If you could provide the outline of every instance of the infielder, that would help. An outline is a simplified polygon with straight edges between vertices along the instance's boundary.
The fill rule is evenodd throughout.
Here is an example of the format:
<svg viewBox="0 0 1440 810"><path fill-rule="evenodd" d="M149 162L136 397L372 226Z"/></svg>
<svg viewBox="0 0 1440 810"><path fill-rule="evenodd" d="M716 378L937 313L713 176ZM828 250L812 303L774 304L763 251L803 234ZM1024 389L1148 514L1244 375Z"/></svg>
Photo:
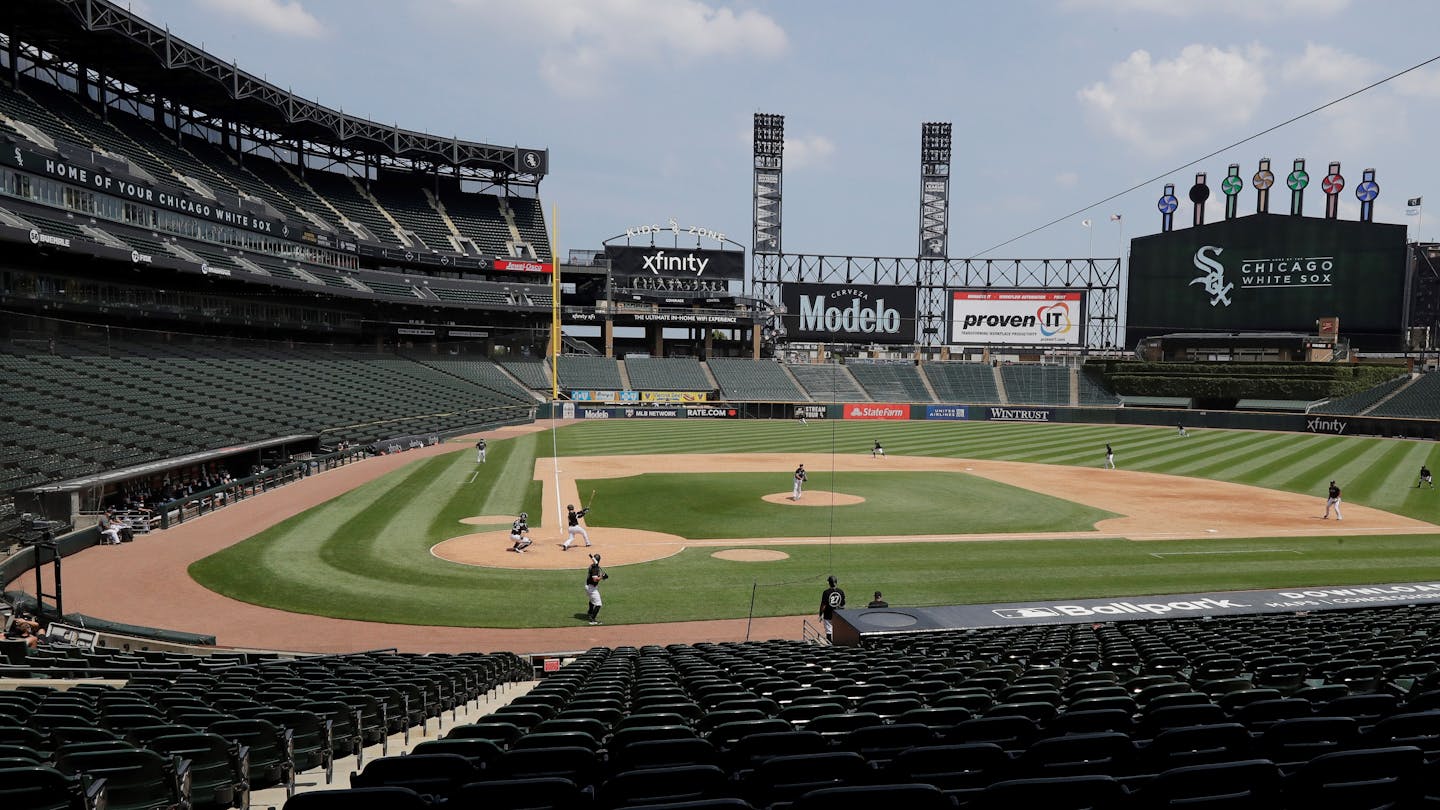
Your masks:
<svg viewBox="0 0 1440 810"><path fill-rule="evenodd" d="M1108 442L1105 447L1105 457L1104 468L1109 469L1115 469L1114 452L1110 444Z"/></svg>
<svg viewBox="0 0 1440 810"><path fill-rule="evenodd" d="M1327 496L1325 513L1321 519L1328 519L1331 511L1333 509L1337 521L1342 520L1341 507L1341 488L1339 488L1333 479L1329 484Z"/></svg>
<svg viewBox="0 0 1440 810"><path fill-rule="evenodd" d="M487 444L486 440L482 438L476 443L477 457L477 463L485 463L487 459Z"/></svg>
<svg viewBox="0 0 1440 810"><path fill-rule="evenodd" d="M1431 471L1426 465L1422 465L1416 487L1419 488L1423 485L1428 485L1431 489L1435 488Z"/></svg>
<svg viewBox="0 0 1440 810"><path fill-rule="evenodd" d="M586 527L579 522L591 511L587 508L577 511L573 504L567 506L568 535L566 539L561 545L562 550L568 550L578 533L583 539L586 547L592 546Z"/></svg>
<svg viewBox="0 0 1440 810"><path fill-rule="evenodd" d="M838 579L832 575L827 579L829 587L823 592L818 616L822 622L827 642L833 642L833 626L832 621L835 611L845 607L845 592L838 587Z"/></svg>
<svg viewBox="0 0 1440 810"><path fill-rule="evenodd" d="M528 514L523 511L513 523L510 535L513 545L509 550L522 554L533 542L529 537Z"/></svg>
<svg viewBox="0 0 1440 810"><path fill-rule="evenodd" d="M794 474L793 479L792 501L796 501L800 500L802 493L804 483L809 479L802 463L797 468Z"/></svg>
<svg viewBox="0 0 1440 810"><path fill-rule="evenodd" d="M878 439L875 439L872 451L872 458L878 457L883 458L886 456L885 451Z"/></svg>
<svg viewBox="0 0 1440 810"><path fill-rule="evenodd" d="M587 572L585 588L588 598L588 619L591 626L599 625L598 615L603 604L599 588L601 582L608 579L608 574L604 572L600 565L601 559L600 554L590 554L591 564Z"/></svg>

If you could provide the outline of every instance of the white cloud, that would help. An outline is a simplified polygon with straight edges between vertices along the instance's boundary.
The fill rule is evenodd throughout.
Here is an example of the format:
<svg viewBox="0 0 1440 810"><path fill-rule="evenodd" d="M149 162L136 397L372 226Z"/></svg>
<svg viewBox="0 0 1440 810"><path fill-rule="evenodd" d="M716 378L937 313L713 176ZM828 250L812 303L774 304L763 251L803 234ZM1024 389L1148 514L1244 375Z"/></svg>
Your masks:
<svg viewBox="0 0 1440 810"><path fill-rule="evenodd" d="M228 0L203 0L204 4L224 15L245 21L253 25L279 34L307 38L316 38L324 35L325 29L318 19L305 9L299 0Z"/></svg>
<svg viewBox="0 0 1440 810"><path fill-rule="evenodd" d="M1073 171L1065 171L1056 175L1054 179L1055 184L1062 188L1073 188L1079 183L1079 174Z"/></svg>
<svg viewBox="0 0 1440 810"><path fill-rule="evenodd" d="M1216 16L1237 17L1253 20L1291 19L1298 18L1312 19L1332 16L1346 9L1350 4L1350 0L1066 0L1063 4L1066 8L1086 10L1091 9L1116 12L1123 15L1136 12L1183 18L1208 14Z"/></svg>
<svg viewBox="0 0 1440 810"><path fill-rule="evenodd" d="M1094 123L1124 141L1151 154L1169 153L1186 146L1213 143L1217 134L1250 121L1263 102L1268 88L1263 67L1265 52L1257 46L1224 50L1212 46L1193 44L1185 47L1174 59L1156 61L1148 51L1136 50L1125 60L1112 66L1107 80L1094 83L1078 91L1078 97Z"/></svg>
<svg viewBox="0 0 1440 810"><path fill-rule="evenodd" d="M555 91L574 96L591 94L604 87L610 69L625 64L679 66L707 59L751 56L768 59L780 55L788 46L787 34L772 17L752 9L738 10L703 0L554 0L516 3L509 0L449 0L456 8L474 13L495 35L515 34L541 45L539 73Z"/></svg>
<svg viewBox="0 0 1440 810"><path fill-rule="evenodd" d="M1363 57L1326 45L1308 42L1300 55L1286 59L1280 70L1280 79L1292 83L1304 83L1352 89L1356 89L1379 77L1380 67L1375 63Z"/></svg>
<svg viewBox="0 0 1440 810"><path fill-rule="evenodd" d="M795 138L786 138L784 142L784 163L786 169L802 169L826 164L836 151L835 143L823 135L809 135Z"/></svg>
<svg viewBox="0 0 1440 810"><path fill-rule="evenodd" d="M1440 68L1432 65L1393 80L1392 86L1397 94L1411 97L1431 99L1440 98Z"/></svg>

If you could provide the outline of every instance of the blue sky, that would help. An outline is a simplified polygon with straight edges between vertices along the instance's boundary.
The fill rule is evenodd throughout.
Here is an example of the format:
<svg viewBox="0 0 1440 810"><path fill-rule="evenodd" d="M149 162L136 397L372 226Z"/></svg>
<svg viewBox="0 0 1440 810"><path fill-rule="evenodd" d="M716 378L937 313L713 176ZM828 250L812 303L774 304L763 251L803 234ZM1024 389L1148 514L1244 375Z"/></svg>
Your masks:
<svg viewBox="0 0 1440 810"><path fill-rule="evenodd" d="M915 253L919 203L919 132L922 121L954 122L950 255L968 256L1439 53L1440 6L1423 0L1017 0L1013 2L914 2L661 0L134 0L133 11L295 93L375 120L473 140L550 148L551 174L540 187L547 210L558 205L561 249L592 248L630 226L667 221L708 227L750 244L751 114L766 111L786 115L784 246L788 252L895 256ZM1440 236L1439 63L1169 177L1183 200L1197 170L1208 171L1213 192L1208 219L1222 216L1218 184L1232 161L1248 179L1267 155L1282 178L1295 157L1305 157L1313 179L1305 210L1323 211L1319 180L1330 160L1343 162L1342 218L1359 216L1354 191L1364 167L1378 170L1377 220L1420 226L1423 239ZM992 258L1115 256L1124 239L1158 231L1159 181L984 256ZM1432 206L1423 219L1405 216L1405 198L1425 195ZM1240 212L1254 211L1254 191L1246 185ZM1191 221L1184 201L1176 223Z"/></svg>

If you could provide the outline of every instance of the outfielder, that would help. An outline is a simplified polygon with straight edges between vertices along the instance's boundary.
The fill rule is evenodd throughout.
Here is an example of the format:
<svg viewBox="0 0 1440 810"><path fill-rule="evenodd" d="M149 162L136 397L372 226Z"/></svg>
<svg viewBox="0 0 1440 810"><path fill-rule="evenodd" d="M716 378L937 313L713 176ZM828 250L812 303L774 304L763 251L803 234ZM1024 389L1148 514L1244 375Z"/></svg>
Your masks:
<svg viewBox="0 0 1440 810"><path fill-rule="evenodd" d="M1183 438L1188 437L1188 433L1186 427L1181 423L1177 425L1178 437Z"/></svg>
<svg viewBox="0 0 1440 810"><path fill-rule="evenodd" d="M1422 465L1416 487L1419 488L1423 485L1428 485L1431 489L1435 488L1432 474L1427 465Z"/></svg>
<svg viewBox="0 0 1440 810"><path fill-rule="evenodd" d="M1110 444L1108 442L1105 446L1105 457L1104 468L1109 469L1115 469L1114 452Z"/></svg>
<svg viewBox="0 0 1440 810"><path fill-rule="evenodd" d="M578 533L583 539L586 547L592 546L586 527L581 524L581 520L591 511L587 508L577 511L572 503L567 506L568 535L566 539L561 545L562 550L568 550Z"/></svg>
<svg viewBox="0 0 1440 810"><path fill-rule="evenodd" d="M872 458L878 457L883 458L886 456L885 451L878 439L875 439L872 451Z"/></svg>
<svg viewBox="0 0 1440 810"><path fill-rule="evenodd" d="M523 511L512 524L510 535L513 545L509 550L522 554L533 542L529 537L528 514Z"/></svg>
<svg viewBox="0 0 1440 810"><path fill-rule="evenodd" d="M793 480L792 501L798 501L801 497L804 483L807 481L808 477L803 465L804 464L800 464L794 473Z"/></svg>
<svg viewBox="0 0 1440 810"><path fill-rule="evenodd" d="M1333 479L1329 484L1327 495L1325 514L1321 518L1327 520L1333 508L1337 522L1342 520L1341 507L1341 488L1339 488Z"/></svg>
<svg viewBox="0 0 1440 810"><path fill-rule="evenodd" d="M585 588L588 598L588 606L587 613L590 626L599 625L598 615L603 604L599 588L601 582L608 579L608 574L604 572L600 565L601 558L600 554L590 554L591 564L587 572Z"/></svg>
<svg viewBox="0 0 1440 810"><path fill-rule="evenodd" d="M487 459L487 444L486 440L482 438L476 443L477 457L477 463L485 463Z"/></svg>

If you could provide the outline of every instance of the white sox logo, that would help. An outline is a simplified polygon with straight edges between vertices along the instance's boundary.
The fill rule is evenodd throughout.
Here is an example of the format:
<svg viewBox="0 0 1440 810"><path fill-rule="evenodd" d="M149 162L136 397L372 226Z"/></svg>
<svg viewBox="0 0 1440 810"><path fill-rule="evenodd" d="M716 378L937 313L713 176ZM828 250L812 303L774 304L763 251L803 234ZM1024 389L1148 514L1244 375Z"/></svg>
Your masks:
<svg viewBox="0 0 1440 810"><path fill-rule="evenodd" d="M1203 246L1194 254L1193 265L1204 274L1190 281L1190 285L1201 284L1205 292L1211 296L1210 303L1212 307L1222 303L1227 307L1231 305L1230 294L1234 287L1233 283L1226 283L1224 275L1225 267L1206 252L1212 252L1216 257L1223 252L1223 248L1215 246Z"/></svg>

